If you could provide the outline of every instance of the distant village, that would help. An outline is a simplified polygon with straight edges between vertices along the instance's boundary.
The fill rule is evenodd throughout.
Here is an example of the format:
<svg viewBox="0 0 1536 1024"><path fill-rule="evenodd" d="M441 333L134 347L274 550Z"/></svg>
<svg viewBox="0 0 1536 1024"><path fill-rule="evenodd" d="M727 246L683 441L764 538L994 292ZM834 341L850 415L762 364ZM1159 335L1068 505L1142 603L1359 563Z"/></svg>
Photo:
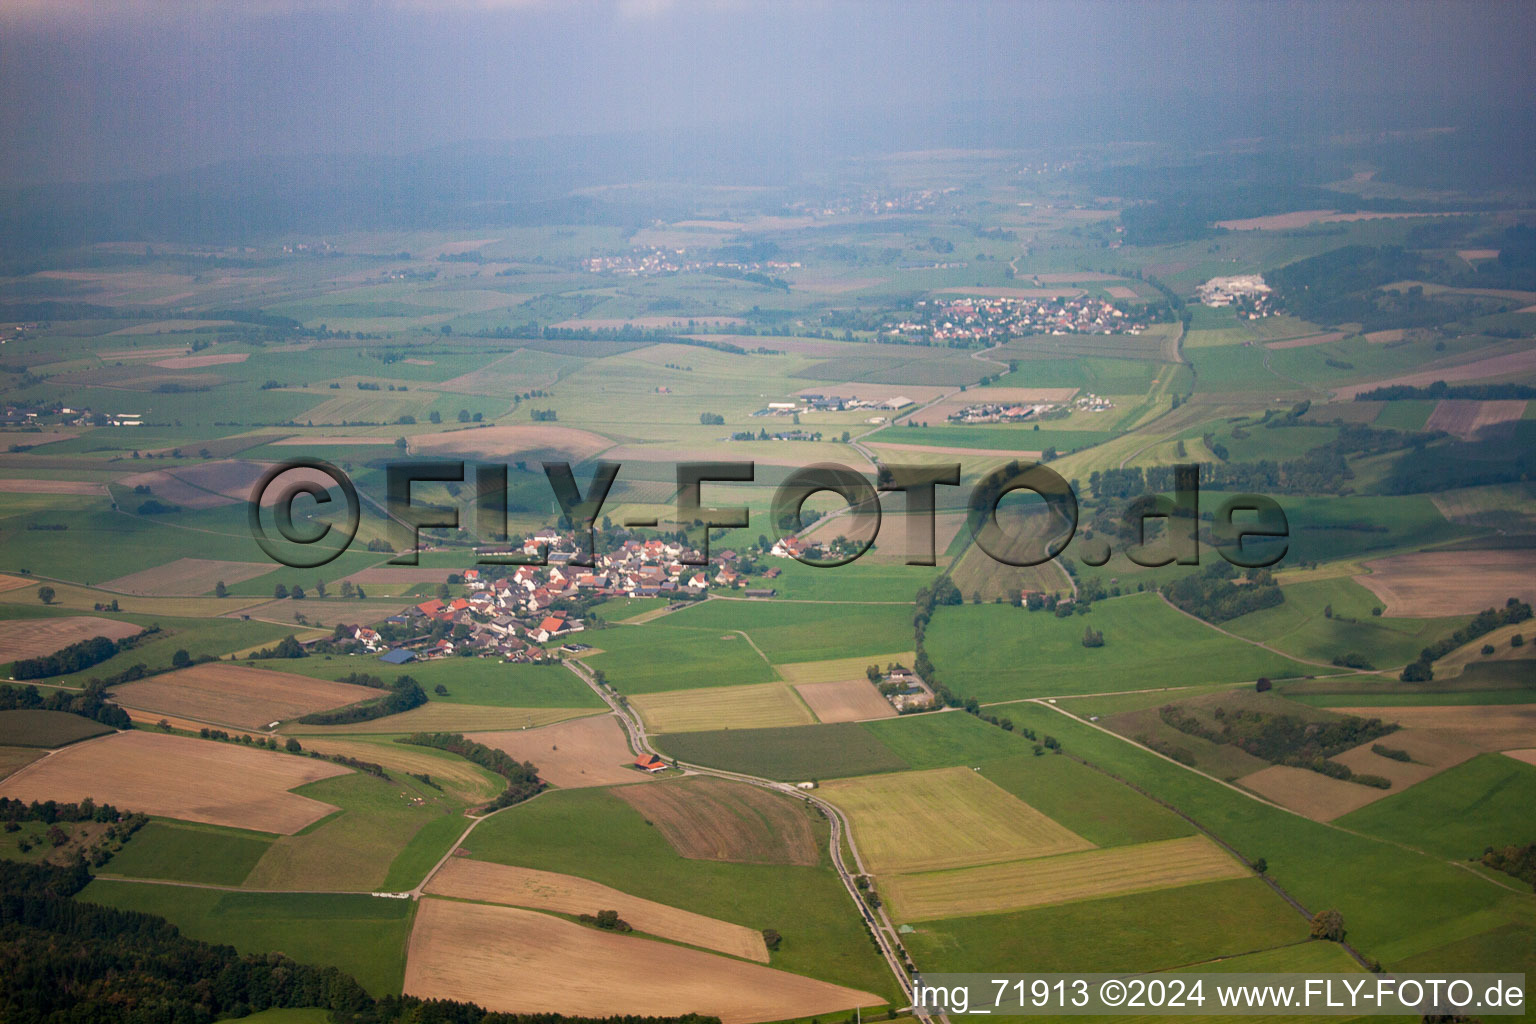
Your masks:
<svg viewBox="0 0 1536 1024"><path fill-rule="evenodd" d="M984 402L966 406L949 414L947 418L949 422L960 424L1011 423L1030 422L1066 416L1074 411L1103 412L1114 408L1113 403L1106 398L1092 393L1083 393L1068 403L1028 403Z"/></svg>
<svg viewBox="0 0 1536 1024"><path fill-rule="evenodd" d="M800 268L802 264L798 261L783 261L771 260L751 262L692 259L688 258L686 249L666 249L658 247L636 248L632 252L585 258L580 263L588 273L627 276L647 276L716 270L726 270L744 273L759 273Z"/></svg>
<svg viewBox="0 0 1536 1024"><path fill-rule="evenodd" d="M1014 337L1043 334L1139 334L1150 325L1145 318L1129 313L1106 300L1081 296L1072 298L1029 299L972 297L952 299L919 300L911 317L882 325L882 333L905 341L926 340L937 342L1000 342Z"/></svg>
<svg viewBox="0 0 1536 1024"><path fill-rule="evenodd" d="M768 581L781 574L778 568L762 569L745 556L729 550L718 553L718 568L684 564L691 550L676 541L627 539L614 552L595 555L592 568L572 565L577 553L575 536L548 529L525 539L520 546L479 553L535 555L547 549L545 565L491 566L451 574L448 581L464 586L465 596L435 598L407 606L374 628L354 627L331 641L362 652L380 654L390 663L471 655L499 657L511 662L540 663L554 656L544 645L586 630L591 622L590 608L610 598L658 598L684 602L702 598L709 588L737 590L749 598L772 598L776 590L749 582L749 571ZM566 643L570 651L585 649L580 644Z"/></svg>
<svg viewBox="0 0 1536 1024"><path fill-rule="evenodd" d="M1271 288L1265 283L1262 276L1255 274L1212 278L1197 287L1196 293L1200 303L1213 308L1232 307L1241 314L1246 314L1249 319L1260 319L1274 314Z"/></svg>
<svg viewBox="0 0 1536 1024"><path fill-rule="evenodd" d="M574 566L577 548L575 535L547 529L525 539L522 544L479 553L536 555L542 550L548 552L545 565L491 566L449 574L449 581L464 588L463 596L436 597L406 606L374 627L340 625L328 640L310 642L338 652L375 655L391 666L456 657L488 657L518 664L546 664L594 649L577 635L602 624L594 609L607 600L621 598L659 598L672 601L674 609L704 598L711 589L731 591L739 597L764 599L776 596L776 589L762 584L781 576L781 568L759 564L750 552L720 551L715 566L686 565L681 559L694 553L676 540L627 539L612 553L594 555L592 567ZM893 663L870 679L899 712L923 709L933 704L933 691L910 669ZM781 538L759 554L771 558L821 557L823 545L797 537Z"/></svg>

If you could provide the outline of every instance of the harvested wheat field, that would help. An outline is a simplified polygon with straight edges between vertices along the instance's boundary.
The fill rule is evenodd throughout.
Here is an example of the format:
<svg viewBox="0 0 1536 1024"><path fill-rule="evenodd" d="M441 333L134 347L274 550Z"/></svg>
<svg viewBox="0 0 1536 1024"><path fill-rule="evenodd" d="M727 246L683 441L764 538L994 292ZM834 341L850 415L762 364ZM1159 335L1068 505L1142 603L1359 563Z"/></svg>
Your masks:
<svg viewBox="0 0 1536 1024"><path fill-rule="evenodd" d="M427 898L420 902L409 942L404 987L406 995L473 1001L492 1010L522 1013L554 1013L590 1017L618 1015L677 1016L692 1012L719 1017L726 1024L781 1020L885 1003L881 997L750 963L658 941L608 933L529 910Z"/></svg>
<svg viewBox="0 0 1536 1024"><path fill-rule="evenodd" d="M1317 821L1329 821L1392 794L1392 789L1381 789L1333 778L1305 769L1282 765L1274 765L1235 780L1241 785L1281 806Z"/></svg>
<svg viewBox="0 0 1536 1024"><path fill-rule="evenodd" d="M131 730L65 747L0 783L0 795L25 800L79 801L87 797L144 813L218 825L291 835L336 810L334 806L287 791L308 783L348 773L348 769L324 761L233 744Z"/></svg>
<svg viewBox="0 0 1536 1024"><path fill-rule="evenodd" d="M1447 739L1471 746L1480 751L1498 751L1531 747L1536 739L1536 704L1505 705L1421 706L1390 708L1332 708L1336 713L1378 717L1400 724L1404 729L1432 731ZM1381 740L1391 747L1394 734Z"/></svg>
<svg viewBox="0 0 1536 1024"><path fill-rule="evenodd" d="M1506 755L1522 762L1536 766L1536 748L1504 751Z"/></svg>
<svg viewBox="0 0 1536 1024"><path fill-rule="evenodd" d="M368 721L332 726L315 726L293 723L283 728L282 733L298 735L328 735L409 733L419 731L469 732L531 729L595 713L594 709L536 708L517 708L460 704L436 701L402 713Z"/></svg>
<svg viewBox="0 0 1536 1024"><path fill-rule="evenodd" d="M113 699L125 706L245 729L257 729L272 723L379 697L380 690L225 662L212 662L111 688Z"/></svg>
<svg viewBox="0 0 1536 1024"><path fill-rule="evenodd" d="M571 875L451 857L431 879L424 891L434 895L577 915L595 913L600 909L616 909L622 919L638 931L767 964L770 958L760 931L644 899L593 881Z"/></svg>
<svg viewBox="0 0 1536 1024"><path fill-rule="evenodd" d="M652 777L633 766L634 757L623 728L612 714L600 714L533 729L472 734L468 738L503 751L520 760L535 763L543 780L563 788L579 788L648 781Z"/></svg>
<svg viewBox="0 0 1536 1024"><path fill-rule="evenodd" d="M508 459L519 457L556 456L581 461L609 448L613 443L603 436L576 428L543 425L507 425L443 432L418 436L411 440L411 452L418 454L477 454Z"/></svg>
<svg viewBox="0 0 1536 1024"><path fill-rule="evenodd" d="M1342 332L1331 332L1312 335L1280 341L1269 342L1265 344L1265 348L1275 350L1310 347L1335 342L1343 339L1346 335Z"/></svg>
<svg viewBox="0 0 1536 1024"><path fill-rule="evenodd" d="M970 769L962 766L837 780L822 784L822 795L848 814L864 861L872 872L911 872L964 867L1093 849L1094 845Z"/></svg>
<svg viewBox="0 0 1536 1024"><path fill-rule="evenodd" d="M811 708L820 722L827 723L857 721L896 716L896 710L865 677L835 682L803 683L794 688Z"/></svg>
<svg viewBox="0 0 1536 1024"><path fill-rule="evenodd" d="M35 583L35 580L30 580L23 577L7 575L0 575L0 593L6 592L31 586Z"/></svg>
<svg viewBox="0 0 1536 1024"><path fill-rule="evenodd" d="M1105 287L1105 290L1110 297L1116 299L1133 300L1138 297L1135 290L1125 286L1115 285Z"/></svg>
<svg viewBox="0 0 1536 1024"><path fill-rule="evenodd" d="M1480 749L1443 732L1420 729L1401 729L1377 741L1364 744L1335 756L1333 760L1343 763L1356 773L1383 776L1392 782L1391 792L1398 792L1475 756ZM1374 753L1371 748L1376 745L1406 752L1412 760L1406 762ZM1377 714L1390 718L1393 710L1377 708Z"/></svg>
<svg viewBox="0 0 1536 1024"><path fill-rule="evenodd" d="M271 572L272 564L240 562L193 558L182 558L161 566L133 573L104 582L100 588L111 591L148 596L196 596L212 592L220 581L231 585Z"/></svg>
<svg viewBox="0 0 1536 1024"><path fill-rule="evenodd" d="M641 787L624 787L613 791L653 823L670 845L684 858L734 862L784 864L810 866L819 863L821 855L809 811L800 803L757 786L713 778L696 777Z"/></svg>
<svg viewBox="0 0 1536 1024"><path fill-rule="evenodd" d="M1464 440L1490 440L1513 436L1514 424L1523 418L1528 403L1524 400L1475 401L1471 400L1440 400L1424 425L1427 430L1442 430Z"/></svg>
<svg viewBox="0 0 1536 1024"><path fill-rule="evenodd" d="M10 620L0 621L0 663L47 655L75 643L101 636L116 640L134 636L142 631L142 627L133 623L91 616L66 616L64 617Z"/></svg>
<svg viewBox="0 0 1536 1024"><path fill-rule="evenodd" d="M658 733L760 728L814 724L815 720L810 711L787 684L780 682L704 688L633 695L628 701L641 715L649 728Z"/></svg>
<svg viewBox="0 0 1536 1024"><path fill-rule="evenodd" d="M1473 614L1491 607L1502 608L1509 597L1516 596L1527 602L1536 601L1536 549L1417 552L1362 563L1371 573L1354 578L1377 595L1385 605L1385 615L1392 617L1438 617L1457 614Z"/></svg>
<svg viewBox="0 0 1536 1024"><path fill-rule="evenodd" d="M1250 875L1249 869L1204 836L1190 837L956 870L889 876L881 888L896 920L915 921L1018 911L1032 907L1188 885Z"/></svg>
<svg viewBox="0 0 1536 1024"><path fill-rule="evenodd" d="M45 494L53 494L87 496L100 496L106 494L105 486L98 482L44 479L4 478L0 480L0 493Z"/></svg>

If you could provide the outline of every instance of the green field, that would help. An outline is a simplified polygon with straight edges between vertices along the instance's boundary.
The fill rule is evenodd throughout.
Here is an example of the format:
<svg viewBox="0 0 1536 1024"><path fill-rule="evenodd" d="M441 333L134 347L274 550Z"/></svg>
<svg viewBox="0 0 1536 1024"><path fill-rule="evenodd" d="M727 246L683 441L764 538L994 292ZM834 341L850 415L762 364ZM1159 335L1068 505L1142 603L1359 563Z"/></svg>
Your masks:
<svg viewBox="0 0 1536 1024"><path fill-rule="evenodd" d="M112 728L85 717L66 712L22 709L0 712L0 745L19 747L56 748L88 738L112 732Z"/></svg>
<svg viewBox="0 0 1536 1024"><path fill-rule="evenodd" d="M1307 938L1307 922L1257 879L1237 879L1001 914L923 923L904 940L926 971L1012 971L1019 962L1039 971L1151 971L1294 943Z"/></svg>
<svg viewBox="0 0 1536 1024"><path fill-rule="evenodd" d="M1449 859L1464 861L1479 858L1487 846L1523 845L1532 841L1532 808L1536 806L1536 768L1502 754L1484 754L1338 819L1337 824L1436 853ZM1427 829L1424 822L1435 823Z"/></svg>
<svg viewBox="0 0 1536 1024"><path fill-rule="evenodd" d="M655 625L670 630L744 630L769 660L776 664L880 654L910 648L912 637L910 606L836 603L832 604L710 601L662 618Z"/></svg>
<svg viewBox="0 0 1536 1024"><path fill-rule="evenodd" d="M508 664L493 658L454 658L392 666L366 656L314 656L306 658L252 662L262 668L336 680L352 673L372 674L390 682L400 675L409 675L421 684L431 701L480 706L544 708L582 708L603 706L600 698L575 674L561 665ZM445 695L437 694L433 688L441 683L449 692Z"/></svg>
<svg viewBox="0 0 1536 1024"><path fill-rule="evenodd" d="M402 991L406 941L415 904L411 901L379 899L364 895L277 893L243 893L96 879L78 897L86 901L166 917L189 938L229 945L246 954L281 952L302 963L337 967L355 978L376 997Z"/></svg>
<svg viewBox="0 0 1536 1024"><path fill-rule="evenodd" d="M107 873L131 877L230 886L239 886L272 844L272 837L268 835L188 823L155 820L138 830L120 852L114 855L107 868Z"/></svg>
<svg viewBox="0 0 1536 1024"><path fill-rule="evenodd" d="M631 694L773 681L779 676L743 636L716 629L659 628L662 624L680 616L674 614L646 626L624 626L582 636L602 653L584 653L582 661L593 669L604 672L608 682L621 692Z"/></svg>
<svg viewBox="0 0 1536 1024"><path fill-rule="evenodd" d="M462 827L461 804L415 779L396 772L389 782L365 774L353 773L308 784L294 791L342 809L297 834L276 839L251 871L245 883L255 889L380 891L392 883L407 888L420 881L420 874L447 850ZM457 831L440 824L428 832L427 827L446 818L461 826ZM428 852L415 847L419 839ZM393 870L398 861L402 871Z"/></svg>
<svg viewBox="0 0 1536 1024"><path fill-rule="evenodd" d="M872 445L889 444L910 444L997 450L1020 453L1041 452L1053 449L1063 454L1102 443L1117 436L1114 432L1099 430L1069 430L1005 424L991 425L941 425L936 423L925 427L893 426L865 440Z"/></svg>
<svg viewBox="0 0 1536 1024"><path fill-rule="evenodd" d="M1027 751L1030 745L1023 737L984 722L972 715L957 711L941 713L915 714L860 724L911 768L919 770L965 764L973 765L996 758L1010 757Z"/></svg>
<svg viewBox="0 0 1536 1024"><path fill-rule="evenodd" d="M670 734L658 739L658 746L669 756L688 762L787 781L798 781L895 771L909 767L904 760L871 732L855 722L788 727Z"/></svg>
<svg viewBox="0 0 1536 1024"><path fill-rule="evenodd" d="M1097 846L1105 847L1157 841L1193 834L1193 827L1171 811L1107 775L1067 757L1047 754L1043 756L1020 755L983 763L980 770L985 777Z"/></svg>
<svg viewBox="0 0 1536 1024"><path fill-rule="evenodd" d="M1282 605L1253 612L1222 624L1223 629L1308 660L1329 662L1332 658L1356 653L1378 668L1388 669L1415 659L1423 648L1465 624L1466 617L1397 619L1373 615L1372 610L1382 605L1375 595L1352 579L1342 578L1285 585Z"/></svg>
<svg viewBox="0 0 1536 1024"><path fill-rule="evenodd" d="M776 928L783 936L783 946L773 954L772 966L892 996L893 981L849 911L848 896L826 859L814 868L683 859L640 813L604 789L556 791L497 815L473 832L464 847L477 859L579 875L649 899L756 928ZM826 828L818 824L819 843L825 844Z"/></svg>
<svg viewBox="0 0 1536 1024"><path fill-rule="evenodd" d="M1139 594L1095 603L1091 614L1059 618L1046 611L1030 612L1004 604L937 608L927 633L926 648L941 681L957 693L984 701L1099 692L1304 674L1303 666L1220 633L1165 604L1157 594ZM1105 634L1105 646L1090 650L1080 644L1086 626Z"/></svg>
<svg viewBox="0 0 1536 1024"><path fill-rule="evenodd" d="M1389 966L1450 941L1508 923L1521 923L1529 929L1527 900L1436 857L1418 853L1370 837L1313 822L1266 805L1044 706L1025 704L1009 708L1016 721L1059 737L1066 752L1115 773L1178 807L1250 860L1265 857L1269 875L1308 908L1336 907L1343 913L1352 943ZM1403 892L1415 893L1411 902L1400 899Z"/></svg>

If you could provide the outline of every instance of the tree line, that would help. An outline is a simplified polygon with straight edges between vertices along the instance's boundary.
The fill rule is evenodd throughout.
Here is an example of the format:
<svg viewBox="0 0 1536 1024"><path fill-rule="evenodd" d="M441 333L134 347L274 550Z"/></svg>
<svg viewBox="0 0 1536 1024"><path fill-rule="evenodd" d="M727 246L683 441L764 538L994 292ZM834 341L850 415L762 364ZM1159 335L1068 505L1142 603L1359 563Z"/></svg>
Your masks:
<svg viewBox="0 0 1536 1024"><path fill-rule="evenodd" d="M1404 667L1400 675L1400 682L1421 682L1432 681L1434 677L1432 663L1455 649L1503 626L1526 621L1532 617L1532 606L1511 596L1503 609L1486 609L1478 614L1471 622L1448 636L1421 650L1419 658Z"/></svg>
<svg viewBox="0 0 1536 1024"><path fill-rule="evenodd" d="M527 800L546 788L546 783L539 779L536 767L528 762L520 762L503 751L468 739L460 733L435 733L417 732L396 742L435 748L455 754L506 779L508 787L487 805L487 810L499 809Z"/></svg>
<svg viewBox="0 0 1536 1024"><path fill-rule="evenodd" d="M45 696L34 685L18 686L0 684L0 711L15 710L39 710L63 712L80 716L119 729L131 728L132 722L126 711L106 699L106 687L98 681L93 680L80 692L56 690Z"/></svg>
<svg viewBox="0 0 1536 1024"><path fill-rule="evenodd" d="M310 713L299 718L300 723L311 725L343 725L372 720L404 712L427 703L428 698L417 681L409 675L399 675L384 696L333 710Z"/></svg>

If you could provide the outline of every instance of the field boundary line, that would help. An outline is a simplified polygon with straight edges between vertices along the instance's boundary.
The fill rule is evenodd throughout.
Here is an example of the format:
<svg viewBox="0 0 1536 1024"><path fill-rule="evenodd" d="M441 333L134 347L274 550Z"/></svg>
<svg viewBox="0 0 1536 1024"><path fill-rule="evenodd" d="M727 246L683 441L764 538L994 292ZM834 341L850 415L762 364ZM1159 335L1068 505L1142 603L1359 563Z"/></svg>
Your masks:
<svg viewBox="0 0 1536 1024"><path fill-rule="evenodd" d="M1203 835L1223 848L1249 869L1306 920L1311 921L1312 913L1267 873L1259 873L1237 849L1177 806L1147 791L1116 773L1083 758L1068 754L1074 760L1117 781L1180 817ZM1092 723L1074 719L1084 724L1118 738L1235 791L1251 796L1259 802L1309 821L1305 816L1244 791L1238 787L1197 770ZM1340 940L1338 944L1366 969L1371 970L1371 961L1346 941ZM1044 706L1068 715L1054 706L1040 702Z"/></svg>

